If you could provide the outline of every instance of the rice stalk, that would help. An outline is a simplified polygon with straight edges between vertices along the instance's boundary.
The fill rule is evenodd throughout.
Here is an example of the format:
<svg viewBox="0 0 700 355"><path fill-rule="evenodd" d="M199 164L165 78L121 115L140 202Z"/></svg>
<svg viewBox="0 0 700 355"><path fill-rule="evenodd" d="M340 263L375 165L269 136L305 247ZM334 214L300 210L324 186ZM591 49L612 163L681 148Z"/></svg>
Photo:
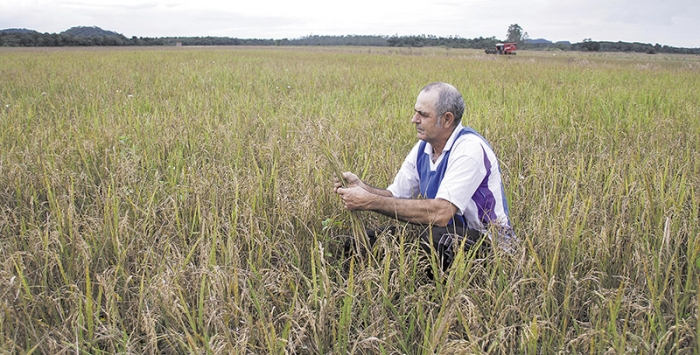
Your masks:
<svg viewBox="0 0 700 355"><path fill-rule="evenodd" d="M350 231L352 239L355 256L366 258L366 266L375 265L379 265L373 254L364 221L360 217L359 212L354 210L350 212ZM340 162L335 150L331 146L331 141L319 142L322 145L321 150L326 158L334 177L339 180L344 188L348 187L343 175L344 170L340 167L344 166Z"/></svg>

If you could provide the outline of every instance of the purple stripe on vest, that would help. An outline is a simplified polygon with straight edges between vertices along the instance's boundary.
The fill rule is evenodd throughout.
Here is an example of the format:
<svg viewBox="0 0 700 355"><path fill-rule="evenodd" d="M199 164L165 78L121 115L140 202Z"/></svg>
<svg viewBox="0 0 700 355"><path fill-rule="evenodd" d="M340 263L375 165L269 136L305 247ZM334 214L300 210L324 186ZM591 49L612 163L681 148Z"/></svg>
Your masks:
<svg viewBox="0 0 700 355"><path fill-rule="evenodd" d="M491 169L492 165L487 156L487 154L483 147L482 148L485 168L487 173L478 188L472 199L477 206L479 218L484 225L487 225L491 222L497 220L495 209L496 202L493 193L488 186L491 173Z"/></svg>

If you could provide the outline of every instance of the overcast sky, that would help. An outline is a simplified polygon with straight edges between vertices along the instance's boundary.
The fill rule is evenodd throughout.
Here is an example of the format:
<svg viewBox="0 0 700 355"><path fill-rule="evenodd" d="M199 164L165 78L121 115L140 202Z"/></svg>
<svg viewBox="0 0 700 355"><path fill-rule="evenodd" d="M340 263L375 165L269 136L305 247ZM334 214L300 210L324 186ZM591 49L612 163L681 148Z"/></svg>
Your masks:
<svg viewBox="0 0 700 355"><path fill-rule="evenodd" d="M0 28L24 28L51 33L59 33L73 26L96 26L123 34L128 37L219 36L242 38L289 39L312 35L414 35L457 36L465 38L488 37L505 38L509 24L518 23L531 39L543 38L553 41L579 42L586 38L602 41L637 42L695 48L700 47L700 0L393 0L240 0L236 1L204 0L0 0Z"/></svg>

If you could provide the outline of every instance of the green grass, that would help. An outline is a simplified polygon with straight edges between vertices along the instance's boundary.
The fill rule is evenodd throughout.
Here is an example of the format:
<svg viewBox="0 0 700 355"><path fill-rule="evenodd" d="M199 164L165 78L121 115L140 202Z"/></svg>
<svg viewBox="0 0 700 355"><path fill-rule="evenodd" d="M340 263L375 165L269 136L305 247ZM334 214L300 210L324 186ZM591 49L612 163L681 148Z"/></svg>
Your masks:
<svg viewBox="0 0 700 355"><path fill-rule="evenodd" d="M699 353L698 302L700 275L700 58L689 56L618 55L522 52L514 57L488 56L479 51L435 49L320 48L236 48L0 50L0 353L296 353L300 354L355 353ZM408 226L395 237L380 237L370 257L343 264L339 234L353 234L359 221L374 227L390 221L367 213L346 213L331 189L335 170L351 170L373 185L388 186L416 137L410 119L415 98L422 85L438 80L450 82L463 92L467 106L464 121L487 137L500 157L514 225L521 242L515 253L495 253L484 260L460 253L456 267L437 282L427 281L414 230Z"/></svg>

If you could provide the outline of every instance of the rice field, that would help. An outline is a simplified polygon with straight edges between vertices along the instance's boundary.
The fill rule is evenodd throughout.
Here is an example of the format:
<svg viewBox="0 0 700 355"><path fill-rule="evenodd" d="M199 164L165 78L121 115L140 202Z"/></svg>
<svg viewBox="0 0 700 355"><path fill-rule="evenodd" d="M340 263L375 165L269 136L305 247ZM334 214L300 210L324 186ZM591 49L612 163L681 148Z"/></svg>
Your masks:
<svg viewBox="0 0 700 355"><path fill-rule="evenodd" d="M404 49L344 47L282 48L204 47L196 48L42 49L0 49L0 354L405 354L700 353L698 319L700 260L700 56L597 54L520 51L517 56L487 56L481 51L438 48ZM460 252L453 268L430 281L424 269L437 266L420 257L415 226L401 225L396 236L381 236L368 255L346 260L341 256L342 236L362 226L377 227L395 222L370 213L347 213L331 190L334 170L351 170L374 186L387 187L416 138L410 119L419 88L432 81L447 81L460 89L468 106L463 121L488 139L501 160L513 225L521 242L513 253L495 252L482 259Z"/></svg>

